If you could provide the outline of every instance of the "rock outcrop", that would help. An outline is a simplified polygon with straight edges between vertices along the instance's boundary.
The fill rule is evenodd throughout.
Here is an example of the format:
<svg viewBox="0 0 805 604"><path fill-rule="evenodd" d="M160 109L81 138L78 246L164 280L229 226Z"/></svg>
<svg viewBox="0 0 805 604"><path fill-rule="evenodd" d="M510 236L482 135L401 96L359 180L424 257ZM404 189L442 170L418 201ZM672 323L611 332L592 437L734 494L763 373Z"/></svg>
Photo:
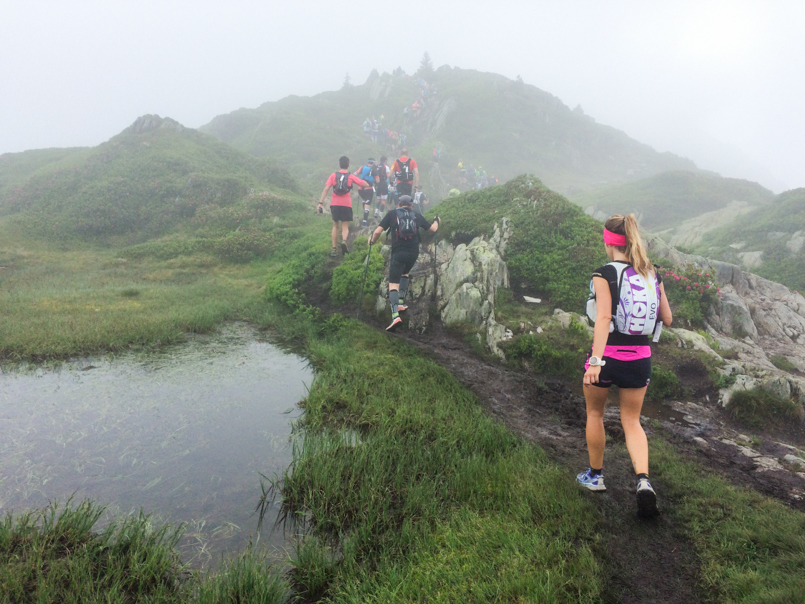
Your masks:
<svg viewBox="0 0 805 604"><path fill-rule="evenodd" d="M713 273L721 290L719 302L707 319L709 333L720 351L731 351L730 356L734 358L724 371L735 377L735 383L728 389L722 390L721 401L725 405L736 390L761 387L778 394L805 402L805 379L777 368L772 361L783 358L800 371L805 371L805 298L782 285L747 272L739 266L694 255L684 254L655 237L647 237L648 246L657 256L666 258L678 266L694 265Z"/></svg>
<svg viewBox="0 0 805 604"><path fill-rule="evenodd" d="M410 329L425 330L429 319L428 309L434 305L444 323L449 326L461 325L473 328L494 354L503 357L499 344L512 337L512 333L496 322L494 308L497 291L500 287L509 288L509 274L503 256L512 231L509 222L505 217L500 225L496 225L492 238L477 237L468 244L453 245L440 241L435 252L432 246L422 251L418 263L411 272L412 282L406 302L410 301L412 309L409 324ZM387 281L380 285L377 308L380 313L387 309Z"/></svg>

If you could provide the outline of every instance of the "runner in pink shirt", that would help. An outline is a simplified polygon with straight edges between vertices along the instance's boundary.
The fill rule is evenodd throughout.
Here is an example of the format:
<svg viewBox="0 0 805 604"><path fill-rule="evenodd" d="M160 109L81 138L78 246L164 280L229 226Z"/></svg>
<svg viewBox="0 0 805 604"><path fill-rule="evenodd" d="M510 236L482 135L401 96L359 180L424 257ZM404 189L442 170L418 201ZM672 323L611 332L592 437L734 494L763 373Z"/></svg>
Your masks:
<svg viewBox="0 0 805 604"><path fill-rule="evenodd" d="M349 231L349 225L353 220L353 216L351 192L352 188L356 183L362 189L370 187L368 183L349 172L349 159L346 155L339 159L340 170L330 175L322 192L319 203L319 209L323 208L324 200L331 188L332 194L330 204L330 209L333 221L332 234L332 250L330 254L333 257L337 256L337 237L340 223L342 236L341 249L344 254L348 253L347 242Z"/></svg>

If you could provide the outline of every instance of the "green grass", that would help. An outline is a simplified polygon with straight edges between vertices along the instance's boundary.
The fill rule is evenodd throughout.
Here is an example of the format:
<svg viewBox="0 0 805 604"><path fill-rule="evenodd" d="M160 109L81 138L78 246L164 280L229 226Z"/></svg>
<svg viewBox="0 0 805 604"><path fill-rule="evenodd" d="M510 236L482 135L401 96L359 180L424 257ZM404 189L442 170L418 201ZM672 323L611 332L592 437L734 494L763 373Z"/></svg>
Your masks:
<svg viewBox="0 0 805 604"><path fill-rule="evenodd" d="M770 362L777 368L790 373L793 373L797 371L797 366L792 363L787 357L781 354L776 354L769 357Z"/></svg>
<svg viewBox="0 0 805 604"><path fill-rule="evenodd" d="M0 602L14 604L25 602L56 602L68 604L149 602L163 604L198 602L199 604L251 602L274 604L285 602L289 587L281 577L260 555L250 550L224 563L220 571L204 577L186 570L180 562L175 547L181 535L181 528L153 524L148 516L142 513L112 522L102 529L98 525L104 509L89 502L75 504L69 501L66 505L52 504L46 508L15 515L7 514L0 522Z"/></svg>
<svg viewBox="0 0 805 604"><path fill-rule="evenodd" d="M298 555L294 577L301 577L306 591L344 602L418 601L425 592L435 602L518 601L596 602L602 587L602 571L594 554L598 538L591 506L573 482L572 476L547 459L541 450L520 440L487 416L471 395L435 363L419 356L413 349L358 323L349 320L335 333L308 341L309 355L318 373L305 404L305 436L282 483L283 506L289 515L306 514L318 544ZM405 373L394 372L393 367L405 367Z"/></svg>
<svg viewBox="0 0 805 604"><path fill-rule="evenodd" d="M686 537L692 541L702 565L701 583L711 602L742 604L801 602L803 585L801 571L805 564L805 515L776 501L744 488L735 487L698 465L680 457L669 444L653 439L651 443L652 475L660 479L666 490L660 495L673 502L673 506L665 506L673 518L680 522Z"/></svg>

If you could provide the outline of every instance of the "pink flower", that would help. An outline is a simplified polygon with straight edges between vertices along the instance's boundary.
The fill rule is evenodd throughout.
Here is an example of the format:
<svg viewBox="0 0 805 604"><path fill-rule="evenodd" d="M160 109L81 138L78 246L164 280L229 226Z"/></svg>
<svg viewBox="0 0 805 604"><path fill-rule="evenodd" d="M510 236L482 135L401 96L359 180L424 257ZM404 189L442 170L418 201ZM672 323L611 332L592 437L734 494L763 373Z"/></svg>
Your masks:
<svg viewBox="0 0 805 604"><path fill-rule="evenodd" d="M705 284L705 288L709 288L710 286L710 284Z"/></svg>
<svg viewBox="0 0 805 604"><path fill-rule="evenodd" d="M679 276L675 276L675 280L678 281L680 280L680 277Z"/></svg>
<svg viewBox="0 0 805 604"><path fill-rule="evenodd" d="M694 286L697 286L698 288L699 284L697 281L695 284L694 282Z"/></svg>
<svg viewBox="0 0 805 604"><path fill-rule="evenodd" d="M687 286L687 290L690 290L691 288L691 286Z"/></svg>

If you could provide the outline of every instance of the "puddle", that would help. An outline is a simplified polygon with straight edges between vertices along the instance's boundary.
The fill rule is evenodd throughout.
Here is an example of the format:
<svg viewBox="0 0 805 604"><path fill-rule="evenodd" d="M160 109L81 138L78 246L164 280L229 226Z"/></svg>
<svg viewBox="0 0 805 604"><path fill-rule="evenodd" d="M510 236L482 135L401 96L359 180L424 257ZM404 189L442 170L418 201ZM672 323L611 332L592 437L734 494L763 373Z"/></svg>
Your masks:
<svg viewBox="0 0 805 604"><path fill-rule="evenodd" d="M242 550L250 539L271 549L282 550L285 541L281 531L272 531L275 509L270 510L259 535L254 511L260 499L260 473L270 476L283 471L292 461L291 424L301 413L296 405L304 396L314 376L305 359L258 339L256 331L245 325L230 325L213 335L192 337L188 342L146 355L130 354L113 359L93 358L62 364L58 369L0 375L0 514L47 505L50 500L64 501L72 494L107 506L113 516L143 509L158 520L187 526L181 545L184 559L198 566L216 565L225 552Z"/></svg>

